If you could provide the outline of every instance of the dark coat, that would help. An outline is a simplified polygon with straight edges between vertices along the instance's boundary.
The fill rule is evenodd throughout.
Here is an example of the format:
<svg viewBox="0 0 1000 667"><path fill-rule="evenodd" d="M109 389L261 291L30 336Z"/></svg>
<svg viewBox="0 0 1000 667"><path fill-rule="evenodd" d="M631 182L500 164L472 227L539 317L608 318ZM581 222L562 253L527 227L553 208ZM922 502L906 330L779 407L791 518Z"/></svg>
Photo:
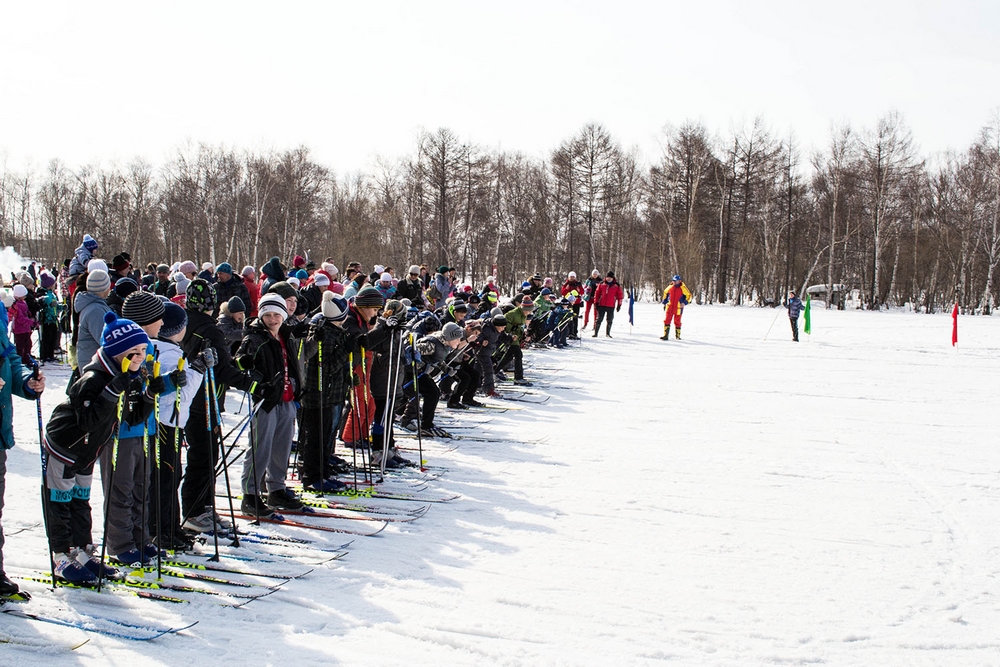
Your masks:
<svg viewBox="0 0 1000 667"><path fill-rule="evenodd" d="M243 302L249 312L251 307L249 291L241 278L234 276L225 282L217 281L214 285L217 303L221 304L226 302L230 299L235 296L239 297Z"/></svg>
<svg viewBox="0 0 1000 667"><path fill-rule="evenodd" d="M422 282L418 279L406 279L399 282L396 287L396 293L395 297L401 300L405 298L410 300L412 305L422 309L425 305L425 302Z"/></svg>
<svg viewBox="0 0 1000 667"><path fill-rule="evenodd" d="M205 347L213 347L218 359L214 372L217 387L224 385L245 391L249 389L250 380L235 364L229 350L229 346L224 335L210 314L189 309L185 311L188 317L187 329L181 345L187 358L194 359ZM192 413L205 414L205 394L203 385L195 396L191 408Z"/></svg>
<svg viewBox="0 0 1000 667"><path fill-rule="evenodd" d="M46 449L54 456L67 465L80 469L86 468L96 460L105 444L110 442L119 425L118 410L119 396L108 389L108 383L121 372L102 347L85 368L81 376L69 389L67 399L51 412L44 439ZM121 419L130 426L142 426L153 410L154 397L144 390L144 381L137 372L130 382L123 404Z"/></svg>
<svg viewBox="0 0 1000 667"><path fill-rule="evenodd" d="M297 312L304 304L305 312L311 316L317 314L321 306L323 293L317 285L311 285L299 291Z"/></svg>
<svg viewBox="0 0 1000 667"><path fill-rule="evenodd" d="M346 401L351 385L351 370L348 361L347 335L342 328L318 314L310 321L307 332L300 345L301 354L300 359L304 372L304 383L301 395L302 407L312 408L341 405ZM319 381L320 373L320 347L322 352L322 389Z"/></svg>
<svg viewBox="0 0 1000 667"><path fill-rule="evenodd" d="M389 387L389 374L392 366L400 362L400 337L386 327L384 319L380 318L369 332L368 339L372 347L368 348L373 354L373 358L369 372L369 382L372 395L380 398L387 397L391 391ZM399 372L395 387L398 391L403 374ZM375 341L373 345L370 341Z"/></svg>

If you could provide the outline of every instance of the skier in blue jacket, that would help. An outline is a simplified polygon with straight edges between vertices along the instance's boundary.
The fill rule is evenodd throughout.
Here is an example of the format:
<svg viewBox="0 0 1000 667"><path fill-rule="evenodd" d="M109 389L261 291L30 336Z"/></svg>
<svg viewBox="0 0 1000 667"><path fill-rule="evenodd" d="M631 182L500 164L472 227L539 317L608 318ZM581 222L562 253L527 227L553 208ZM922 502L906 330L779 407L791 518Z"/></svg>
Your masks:
<svg viewBox="0 0 1000 667"><path fill-rule="evenodd" d="M798 317L804 309L804 304L797 296L794 291L789 291L786 306L788 313L793 336L793 341L798 342Z"/></svg>

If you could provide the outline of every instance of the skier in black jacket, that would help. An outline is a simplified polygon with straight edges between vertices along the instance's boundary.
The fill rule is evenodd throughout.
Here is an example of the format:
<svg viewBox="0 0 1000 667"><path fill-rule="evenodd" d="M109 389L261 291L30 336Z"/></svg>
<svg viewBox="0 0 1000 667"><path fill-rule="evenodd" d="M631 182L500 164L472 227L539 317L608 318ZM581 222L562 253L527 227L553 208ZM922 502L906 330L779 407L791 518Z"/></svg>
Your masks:
<svg viewBox="0 0 1000 667"><path fill-rule="evenodd" d="M68 389L68 398L52 411L44 435L46 495L45 504L47 533L56 577L75 583L92 583L100 573L101 563L93 548L91 507L89 501L94 464L103 448L109 445L122 420L133 426L143 425L152 411L157 388L143 378L139 371L150 341L141 327L132 321L119 319L111 312L105 314L106 325L102 335L102 345L76 381ZM162 388L163 378L156 378ZM118 574L110 568L106 573Z"/></svg>
<svg viewBox="0 0 1000 667"><path fill-rule="evenodd" d="M299 447L300 477L304 487L317 491L340 491L346 486L332 477L336 472L346 472L348 468L345 460L334 457L334 436L347 400L351 382L347 336L342 327L348 313L348 304L328 291L324 296L320 313L313 317L308 326L307 333L300 345L304 379L301 400Z"/></svg>
<svg viewBox="0 0 1000 667"><path fill-rule="evenodd" d="M285 322L288 318L288 311L284 299L272 292L262 297L258 305L258 318L247 327L246 335L236 357L241 360L252 360L252 378L251 392L258 403L251 429L251 452L245 457L242 478L243 499L241 507L244 514L269 517L273 510L300 510L303 504L294 493L285 486L289 456L295 431L296 403L302 389L302 377L296 351L291 342L291 329ZM262 496L266 485L267 496Z"/></svg>
<svg viewBox="0 0 1000 667"><path fill-rule="evenodd" d="M187 464L181 489L183 528L197 532L209 532L217 526L220 530L229 528L214 511L215 471L219 456L220 428L221 418L210 405L206 407L205 383L194 397L185 431L188 447ZM217 387L225 385L245 391L249 389L249 379L233 361L224 335L217 326L212 314L216 309L216 299L213 286L203 279L194 279L186 290L187 329L182 344L186 358L193 359L203 350L210 347L214 350L217 361L214 372ZM210 395L208 403L212 403Z"/></svg>

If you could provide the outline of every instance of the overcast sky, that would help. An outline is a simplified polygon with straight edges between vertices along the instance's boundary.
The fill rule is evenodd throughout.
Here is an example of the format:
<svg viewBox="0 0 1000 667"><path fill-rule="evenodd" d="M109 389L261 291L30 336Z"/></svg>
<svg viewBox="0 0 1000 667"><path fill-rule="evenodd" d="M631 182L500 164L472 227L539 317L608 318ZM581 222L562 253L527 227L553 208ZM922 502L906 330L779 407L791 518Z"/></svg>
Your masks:
<svg viewBox="0 0 1000 667"><path fill-rule="evenodd" d="M637 146L645 160L655 159L663 126L697 119L721 137L759 115L781 137L793 131L804 153L826 145L832 123L848 121L860 129L892 109L901 112L923 154L966 147L1000 108L1000 1L716 1L445 2L441 1L195 2L53 2L8 2L0 15L0 152L11 168L42 167L55 156L72 166L141 156L159 166L187 141L258 149L309 146L317 159L340 173L369 169L377 155L393 158L414 153L418 131L448 127L468 142L543 156L590 121L600 122L627 148Z"/></svg>

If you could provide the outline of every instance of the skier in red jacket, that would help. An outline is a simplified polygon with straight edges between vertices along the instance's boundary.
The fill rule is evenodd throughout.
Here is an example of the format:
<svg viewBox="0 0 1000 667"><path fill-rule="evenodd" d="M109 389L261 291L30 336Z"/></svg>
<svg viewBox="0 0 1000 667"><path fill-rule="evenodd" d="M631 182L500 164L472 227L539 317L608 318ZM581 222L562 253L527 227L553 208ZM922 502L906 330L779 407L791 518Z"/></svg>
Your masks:
<svg viewBox="0 0 1000 667"><path fill-rule="evenodd" d="M616 279L613 271L608 271L604 280L597 288L593 299L597 312L595 321L593 337L597 337L603 320L607 317L606 336L611 338L610 332L616 310L620 310L624 295L623 291Z"/></svg>

